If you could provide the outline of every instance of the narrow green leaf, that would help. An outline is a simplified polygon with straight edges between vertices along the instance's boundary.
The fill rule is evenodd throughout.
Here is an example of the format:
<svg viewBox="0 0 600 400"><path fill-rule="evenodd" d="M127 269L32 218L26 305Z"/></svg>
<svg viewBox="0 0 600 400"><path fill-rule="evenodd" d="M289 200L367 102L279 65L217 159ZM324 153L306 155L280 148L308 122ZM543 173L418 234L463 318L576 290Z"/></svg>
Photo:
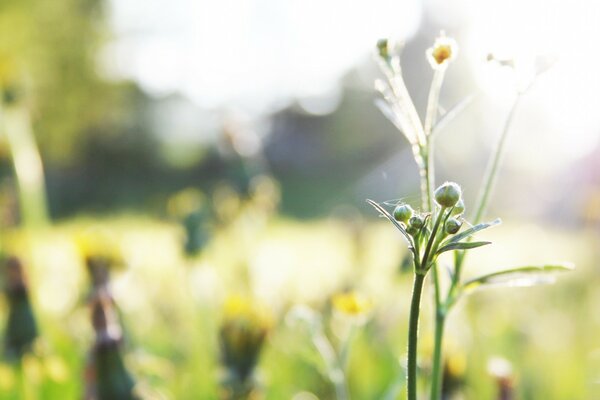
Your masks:
<svg viewBox="0 0 600 400"><path fill-rule="evenodd" d="M391 222L393 223L396 228L400 231L407 241L410 249L414 252L414 242L412 238L406 231L399 222L394 219L393 216L388 213L383 207L373 200L367 199L367 203L374 207L378 211Z"/></svg>
<svg viewBox="0 0 600 400"><path fill-rule="evenodd" d="M387 102L379 98L375 100L375 104L386 118L400 131L403 132L402 126L400 121L398 117L394 112Z"/></svg>
<svg viewBox="0 0 600 400"><path fill-rule="evenodd" d="M436 253L438 255L445 252L453 250L466 250L479 247L492 243L488 241L481 241L479 242L466 242L450 243L438 249Z"/></svg>
<svg viewBox="0 0 600 400"><path fill-rule="evenodd" d="M471 94L463 99L440 117L438 121L435 125L432 130L432 135L436 134L442 130L451 121L470 105L476 96L476 94Z"/></svg>
<svg viewBox="0 0 600 400"><path fill-rule="evenodd" d="M405 385L405 372L401 371L399 374L398 372L396 376L393 380L384 394L382 400L395 400L399 397L400 393Z"/></svg>
<svg viewBox="0 0 600 400"><path fill-rule="evenodd" d="M574 269L573 264L566 263L552 264L537 266L525 266L507 269L480 276L467 281L462 285L464 290L471 290L484 285L513 286L532 286L538 284L555 282L554 276L556 273L570 271Z"/></svg>
<svg viewBox="0 0 600 400"><path fill-rule="evenodd" d="M490 222L481 223L474 226L458 234L453 236L449 239L444 242L441 246L443 247L449 244L459 242L464 239L469 237L478 232L484 229L497 225L501 223L501 221L499 218L495 220Z"/></svg>

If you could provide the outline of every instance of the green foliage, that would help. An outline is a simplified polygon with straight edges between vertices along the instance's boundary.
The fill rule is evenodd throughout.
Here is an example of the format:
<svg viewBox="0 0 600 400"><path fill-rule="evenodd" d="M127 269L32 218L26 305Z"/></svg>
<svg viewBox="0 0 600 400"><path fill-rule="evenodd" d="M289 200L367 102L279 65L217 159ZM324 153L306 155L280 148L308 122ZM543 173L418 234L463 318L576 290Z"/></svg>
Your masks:
<svg viewBox="0 0 600 400"><path fill-rule="evenodd" d="M525 266L512 268L491 273L468 280L462 284L464 290L470 290L489 285L500 286L531 286L540 283L547 283L553 281L553 275L559 272L573 271L574 267L570 264L549 264L551 265L531 266Z"/></svg>
<svg viewBox="0 0 600 400"><path fill-rule="evenodd" d="M84 132L100 128L106 131L116 122L126 103L122 103L121 88L104 80L98 68L98 51L107 35L103 0L69 0L57 2L49 2L42 0L5 0L0 5L0 90L7 95L13 93L11 103L22 102L34 107L34 130L43 155L50 160L64 163L72 160L74 151L80 148Z"/></svg>
<svg viewBox="0 0 600 400"><path fill-rule="evenodd" d="M460 242L450 243L444 246L440 247L437 251L438 255L448 251L457 250L467 250L491 244L491 242L483 241L478 242Z"/></svg>

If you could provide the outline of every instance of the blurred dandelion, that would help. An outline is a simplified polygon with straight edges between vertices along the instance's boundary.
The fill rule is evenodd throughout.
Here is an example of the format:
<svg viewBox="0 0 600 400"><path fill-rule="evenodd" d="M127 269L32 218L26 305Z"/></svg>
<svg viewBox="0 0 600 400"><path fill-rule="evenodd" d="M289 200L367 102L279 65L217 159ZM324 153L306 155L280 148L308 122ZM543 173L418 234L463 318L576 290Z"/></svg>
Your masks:
<svg viewBox="0 0 600 400"><path fill-rule="evenodd" d="M255 300L238 296L232 296L225 301L219 336L221 348L221 360L225 369L225 374L222 380L222 387L221 398L229 400L251 398L258 395L259 391L254 373L264 342L273 324L272 316L267 308Z"/></svg>

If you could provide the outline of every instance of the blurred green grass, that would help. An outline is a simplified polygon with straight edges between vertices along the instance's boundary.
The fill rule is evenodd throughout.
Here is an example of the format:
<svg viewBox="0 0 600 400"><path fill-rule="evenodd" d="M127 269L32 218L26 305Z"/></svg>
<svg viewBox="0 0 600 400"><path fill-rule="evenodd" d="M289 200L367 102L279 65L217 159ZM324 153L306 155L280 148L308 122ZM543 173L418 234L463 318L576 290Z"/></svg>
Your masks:
<svg viewBox="0 0 600 400"><path fill-rule="evenodd" d="M327 314L331 295L350 286L371 297L374 306L369 320L354 338L349 362L348 379L352 399L380 399L401 373L404 356L410 275L397 271L406 249L394 230L382 222L367 222L359 236L341 219L299 221L275 217L264 219L249 214L215 230L206 248L194 259L183 255L183 232L177 223L127 214L101 220L81 217L30 233L16 232L14 244L25 256L33 302L42 335L34 356L28 357L24 368L29 388L42 399L80 398L83 388L83 368L94 337L85 305L88 280L73 238L80 231L96 224L110 232L127 265L113 274L112 288L124 320L127 364L151 398L206 399L218 398L219 364L218 328L223 300L231 293L250 292L271 307L277 322L267 342L259 366L259 377L266 399L294 398L298 393L309 392L324 400L335 397L307 333L290 327L283 321L290 306L302 303ZM597 231L569 231L531 225L518 228L507 223L487 234L494 246L476 251L466 264L469 276L495 267L512 266L515 261L538 262L561 259L574 261L576 271L560 276L556 285L525 288L501 288L478 292L463 300L450 319L446 347L466 359L464 398L493 398L494 381L486 369L491 357L500 356L512 362L519 399L588 399L600 396L600 317L597 311L600 304L598 258L600 250ZM0 398L16 398L19 378L8 363L0 363ZM431 350L431 302L427 294L422 329L422 369L427 372L427 355ZM0 307L3 316L7 313L4 300Z"/></svg>

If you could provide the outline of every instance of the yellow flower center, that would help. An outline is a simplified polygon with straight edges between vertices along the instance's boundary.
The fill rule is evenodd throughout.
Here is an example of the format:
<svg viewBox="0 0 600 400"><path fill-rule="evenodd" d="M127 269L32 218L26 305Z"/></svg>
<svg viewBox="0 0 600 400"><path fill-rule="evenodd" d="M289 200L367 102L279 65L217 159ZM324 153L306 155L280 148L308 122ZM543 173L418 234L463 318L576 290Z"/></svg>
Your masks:
<svg viewBox="0 0 600 400"><path fill-rule="evenodd" d="M443 62L452 57L452 48L448 45L437 45L433 50L432 55L434 59L438 65L442 64Z"/></svg>
<svg viewBox="0 0 600 400"><path fill-rule="evenodd" d="M336 310L342 313L355 316L363 314L367 312L371 308L371 304L369 300L363 296L356 293L350 292L352 293L344 293L335 295L332 300L333 305Z"/></svg>

